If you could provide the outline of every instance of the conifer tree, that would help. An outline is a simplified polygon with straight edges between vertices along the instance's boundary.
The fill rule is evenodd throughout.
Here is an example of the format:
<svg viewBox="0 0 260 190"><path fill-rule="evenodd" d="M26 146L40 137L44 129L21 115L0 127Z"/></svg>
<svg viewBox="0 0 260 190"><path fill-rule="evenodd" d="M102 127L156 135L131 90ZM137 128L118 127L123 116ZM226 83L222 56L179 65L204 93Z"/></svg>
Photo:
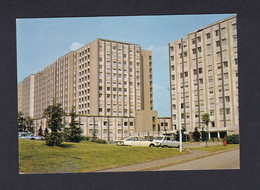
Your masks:
<svg viewBox="0 0 260 190"><path fill-rule="evenodd" d="M82 130L80 127L80 123L77 121L76 120L77 116L74 110L74 108L73 108L70 114L71 118L71 120L69 124L70 128L69 127L66 131L68 132L66 132L68 141L73 142L80 142L82 138L81 136Z"/></svg>
<svg viewBox="0 0 260 190"><path fill-rule="evenodd" d="M64 114L64 112L60 104L53 104L55 105L51 105L44 111L44 115L47 119L47 127L51 129L51 132L45 137L46 139L46 144L50 146L60 146L63 140L62 133L63 124L62 123L62 118Z"/></svg>

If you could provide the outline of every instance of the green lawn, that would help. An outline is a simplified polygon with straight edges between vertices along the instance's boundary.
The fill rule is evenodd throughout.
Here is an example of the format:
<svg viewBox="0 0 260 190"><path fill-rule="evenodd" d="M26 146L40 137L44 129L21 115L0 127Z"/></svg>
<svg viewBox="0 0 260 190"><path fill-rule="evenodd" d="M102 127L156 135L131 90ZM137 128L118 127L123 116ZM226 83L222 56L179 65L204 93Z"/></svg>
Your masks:
<svg viewBox="0 0 260 190"><path fill-rule="evenodd" d="M180 153L178 148L161 148L139 147L131 147L102 144L98 144L85 141L78 143L69 143L65 142L62 147L50 147L46 145L44 141L19 140L19 169L20 173L60 173L83 172L89 172L109 168L125 165L160 159L188 153L187 151Z"/></svg>
<svg viewBox="0 0 260 190"><path fill-rule="evenodd" d="M191 149L204 151L211 152L215 152L229 149L234 148L239 148L239 144L227 144L227 146L219 145L210 146L206 147L207 146L200 147L188 148Z"/></svg>

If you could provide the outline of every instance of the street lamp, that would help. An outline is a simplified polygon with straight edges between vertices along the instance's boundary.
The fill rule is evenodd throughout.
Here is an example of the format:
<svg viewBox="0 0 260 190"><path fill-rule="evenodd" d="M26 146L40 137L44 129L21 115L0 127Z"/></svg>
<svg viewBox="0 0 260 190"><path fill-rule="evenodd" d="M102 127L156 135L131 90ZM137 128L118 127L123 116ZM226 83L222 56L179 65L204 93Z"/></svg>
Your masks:
<svg viewBox="0 0 260 190"><path fill-rule="evenodd" d="M179 143L180 141L179 151L182 152L182 132L181 117L181 94L179 90L178 95L179 109Z"/></svg>

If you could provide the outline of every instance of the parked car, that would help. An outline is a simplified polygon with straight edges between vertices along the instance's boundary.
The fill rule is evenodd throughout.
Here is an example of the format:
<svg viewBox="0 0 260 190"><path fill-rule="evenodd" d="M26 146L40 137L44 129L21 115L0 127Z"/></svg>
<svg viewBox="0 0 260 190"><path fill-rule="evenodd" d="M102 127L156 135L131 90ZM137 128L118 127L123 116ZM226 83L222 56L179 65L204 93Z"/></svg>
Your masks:
<svg viewBox="0 0 260 190"><path fill-rule="evenodd" d="M157 136L159 137L155 137L151 143L150 146L163 147L178 147L180 146L180 142L179 141L175 141L173 136Z"/></svg>
<svg viewBox="0 0 260 190"><path fill-rule="evenodd" d="M19 132L18 134L18 138L21 139L36 140L42 140L45 138L43 136L39 136L32 134L34 133L24 132Z"/></svg>
<svg viewBox="0 0 260 190"><path fill-rule="evenodd" d="M114 141L118 144L116 145L129 146L144 146L149 147L151 143L151 141L144 140L142 137L137 137L129 136L131 137L126 137L122 139L118 140L116 140Z"/></svg>

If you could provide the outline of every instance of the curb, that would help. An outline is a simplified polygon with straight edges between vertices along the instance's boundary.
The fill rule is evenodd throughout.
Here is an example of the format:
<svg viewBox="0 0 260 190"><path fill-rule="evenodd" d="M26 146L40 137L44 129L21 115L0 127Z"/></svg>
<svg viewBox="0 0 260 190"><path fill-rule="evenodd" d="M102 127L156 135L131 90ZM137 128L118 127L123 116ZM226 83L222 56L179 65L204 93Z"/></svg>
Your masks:
<svg viewBox="0 0 260 190"><path fill-rule="evenodd" d="M222 153L238 149L240 148L232 148L230 149L224 150L211 153L204 155L198 156L191 158L186 159L173 162L165 164L157 165L158 166L149 167L141 169L133 170L134 171L149 171L153 170L158 169L169 166L180 164L191 161L207 157Z"/></svg>

